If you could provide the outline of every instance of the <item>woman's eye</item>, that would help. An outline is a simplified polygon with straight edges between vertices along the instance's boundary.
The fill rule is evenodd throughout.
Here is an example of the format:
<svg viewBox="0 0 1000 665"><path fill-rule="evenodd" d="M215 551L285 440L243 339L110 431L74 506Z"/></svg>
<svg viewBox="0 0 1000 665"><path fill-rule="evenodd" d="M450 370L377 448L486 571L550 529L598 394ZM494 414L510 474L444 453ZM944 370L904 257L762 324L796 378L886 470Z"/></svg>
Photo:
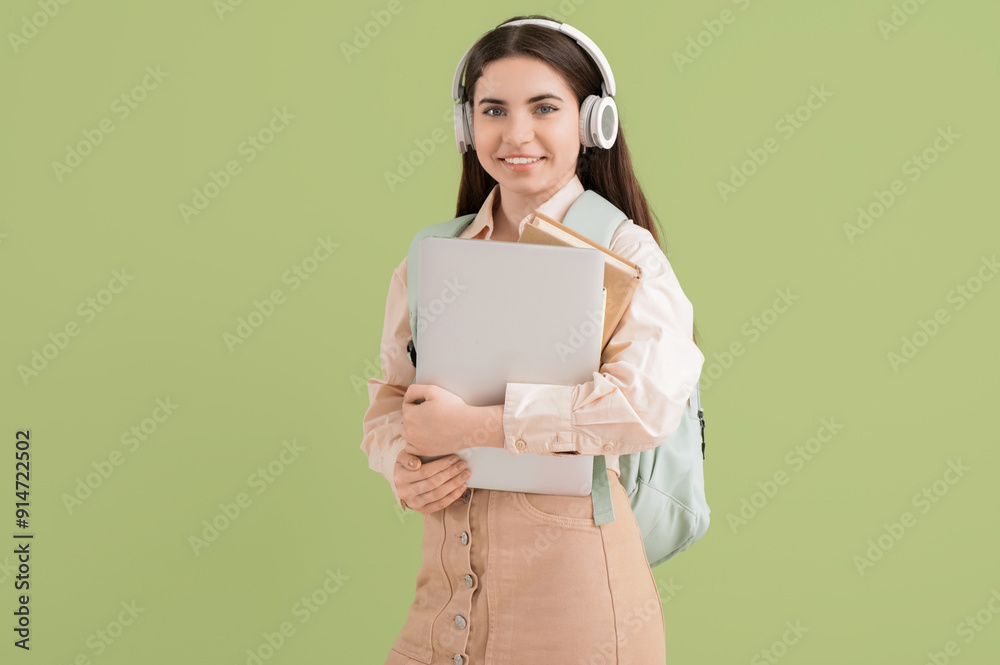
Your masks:
<svg viewBox="0 0 1000 665"><path fill-rule="evenodd" d="M492 117L499 117L499 115L492 114L491 111L500 111L502 114L503 110L499 107L487 107L483 112L483 114ZM539 107L538 106L538 110L545 109L551 109L550 111L542 114L545 115L551 114L553 112L558 110L557 108L551 105L546 104Z"/></svg>

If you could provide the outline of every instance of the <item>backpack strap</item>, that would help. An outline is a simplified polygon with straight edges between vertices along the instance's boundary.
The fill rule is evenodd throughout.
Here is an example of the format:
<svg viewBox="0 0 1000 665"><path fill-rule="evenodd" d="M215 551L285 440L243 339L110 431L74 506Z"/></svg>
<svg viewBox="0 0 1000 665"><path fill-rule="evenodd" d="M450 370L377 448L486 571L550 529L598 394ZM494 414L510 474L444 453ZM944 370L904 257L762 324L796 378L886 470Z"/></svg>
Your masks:
<svg viewBox="0 0 1000 665"><path fill-rule="evenodd" d="M563 220L562 224L580 233L601 246L608 248L613 237L619 226L629 218L626 214L593 190L585 190L569 208Z"/></svg>
<svg viewBox="0 0 1000 665"><path fill-rule="evenodd" d="M418 305L417 301L418 287L417 289L419 256L419 242L425 237L458 237L476 217L478 213L471 213L444 222L428 226L418 231L411 242L407 257L407 286L409 310L412 339L408 348L411 361L416 367L417 321Z"/></svg>
<svg viewBox="0 0 1000 665"><path fill-rule="evenodd" d="M581 234L608 249L612 238L621 224L628 220L627 215L596 192L592 190L587 190L571 205L562 222L563 225ZM592 485L592 500L594 523L598 525L614 521L615 517L607 471L605 455L595 455L594 459Z"/></svg>

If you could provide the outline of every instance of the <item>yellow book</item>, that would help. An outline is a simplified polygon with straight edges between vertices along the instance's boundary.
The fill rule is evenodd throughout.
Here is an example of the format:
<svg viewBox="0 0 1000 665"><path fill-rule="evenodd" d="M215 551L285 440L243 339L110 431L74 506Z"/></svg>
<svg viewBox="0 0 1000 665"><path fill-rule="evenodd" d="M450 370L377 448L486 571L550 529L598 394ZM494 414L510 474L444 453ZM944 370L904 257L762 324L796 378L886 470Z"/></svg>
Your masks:
<svg viewBox="0 0 1000 665"><path fill-rule="evenodd" d="M526 224L517 242L598 249L605 255L604 287L605 291L605 310L604 325L601 349L602 353L614 331L617 327L641 278L642 271L638 265L624 259L579 233L563 225L540 213L535 213L533 220Z"/></svg>

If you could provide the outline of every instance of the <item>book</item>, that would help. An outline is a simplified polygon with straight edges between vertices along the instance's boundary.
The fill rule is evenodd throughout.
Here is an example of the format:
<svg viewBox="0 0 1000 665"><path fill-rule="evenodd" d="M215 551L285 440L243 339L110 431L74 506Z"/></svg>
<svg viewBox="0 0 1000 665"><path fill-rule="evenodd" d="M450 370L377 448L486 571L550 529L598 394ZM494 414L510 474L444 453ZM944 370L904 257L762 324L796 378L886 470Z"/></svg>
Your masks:
<svg viewBox="0 0 1000 665"><path fill-rule="evenodd" d="M604 284L605 292L604 323L601 347L602 353L619 323L641 278L642 271L639 266L617 255L583 235L544 215L536 212L533 219L524 226L518 242L572 247L593 248L601 251L605 258Z"/></svg>

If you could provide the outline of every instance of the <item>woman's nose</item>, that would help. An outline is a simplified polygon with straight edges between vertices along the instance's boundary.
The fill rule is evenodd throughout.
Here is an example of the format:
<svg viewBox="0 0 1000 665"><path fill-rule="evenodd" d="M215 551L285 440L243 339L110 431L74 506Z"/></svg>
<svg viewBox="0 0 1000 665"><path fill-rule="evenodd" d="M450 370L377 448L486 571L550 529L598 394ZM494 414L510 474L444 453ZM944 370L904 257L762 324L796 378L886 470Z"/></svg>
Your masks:
<svg viewBox="0 0 1000 665"><path fill-rule="evenodd" d="M522 114L511 115L504 133L504 138L506 142L513 145L517 145L529 141L533 136L533 131L532 122L530 118Z"/></svg>

